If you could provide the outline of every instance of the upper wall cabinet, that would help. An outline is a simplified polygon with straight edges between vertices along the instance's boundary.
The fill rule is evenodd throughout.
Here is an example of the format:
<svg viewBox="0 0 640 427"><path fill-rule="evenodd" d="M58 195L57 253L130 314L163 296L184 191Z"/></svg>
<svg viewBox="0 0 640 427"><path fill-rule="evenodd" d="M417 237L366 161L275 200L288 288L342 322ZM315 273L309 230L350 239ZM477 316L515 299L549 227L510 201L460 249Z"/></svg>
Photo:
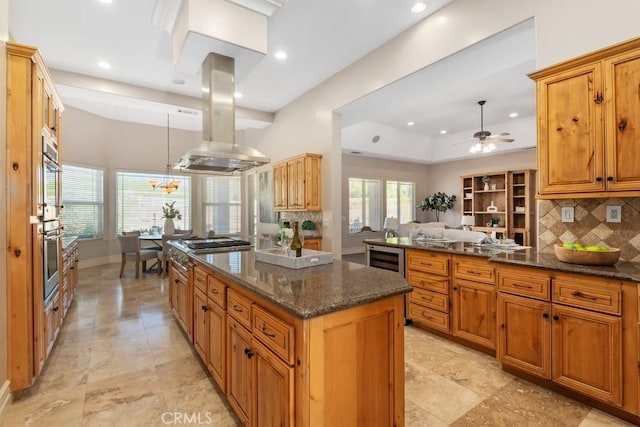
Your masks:
<svg viewBox="0 0 640 427"><path fill-rule="evenodd" d="M537 110L539 198L553 199L564 198L627 197L640 196L640 157L636 156L640 139L640 38L553 66L529 75L537 84Z"/></svg>
<svg viewBox="0 0 640 427"><path fill-rule="evenodd" d="M273 165L274 179L274 210L281 211L321 211L321 163L322 155L306 153L280 162Z"/></svg>

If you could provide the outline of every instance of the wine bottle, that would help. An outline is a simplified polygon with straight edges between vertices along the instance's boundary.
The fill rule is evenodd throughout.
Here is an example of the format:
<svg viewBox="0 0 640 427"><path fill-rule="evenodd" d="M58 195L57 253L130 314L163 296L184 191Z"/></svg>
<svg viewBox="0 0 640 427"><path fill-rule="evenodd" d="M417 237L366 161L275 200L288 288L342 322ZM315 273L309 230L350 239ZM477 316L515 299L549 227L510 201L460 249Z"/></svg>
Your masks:
<svg viewBox="0 0 640 427"><path fill-rule="evenodd" d="M290 248L292 249L290 250L295 250L295 256L297 257L301 257L302 249L302 243L300 238L299 231L298 223L296 220L294 223L294 232Z"/></svg>

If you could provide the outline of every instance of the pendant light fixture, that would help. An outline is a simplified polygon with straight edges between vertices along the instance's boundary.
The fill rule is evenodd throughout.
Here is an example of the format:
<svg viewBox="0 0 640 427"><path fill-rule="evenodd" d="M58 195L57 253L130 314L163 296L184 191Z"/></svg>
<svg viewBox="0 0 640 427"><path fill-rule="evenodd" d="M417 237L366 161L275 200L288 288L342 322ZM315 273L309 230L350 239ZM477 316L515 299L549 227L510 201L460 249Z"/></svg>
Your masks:
<svg viewBox="0 0 640 427"><path fill-rule="evenodd" d="M167 163L165 169L163 180L159 183L157 180L153 179L149 181L149 182L154 189L157 187L161 188L165 193L169 194L177 190L179 186L180 181L175 178L172 173L172 166L170 163L170 146L169 129L170 131L169 122L169 114L167 114Z"/></svg>

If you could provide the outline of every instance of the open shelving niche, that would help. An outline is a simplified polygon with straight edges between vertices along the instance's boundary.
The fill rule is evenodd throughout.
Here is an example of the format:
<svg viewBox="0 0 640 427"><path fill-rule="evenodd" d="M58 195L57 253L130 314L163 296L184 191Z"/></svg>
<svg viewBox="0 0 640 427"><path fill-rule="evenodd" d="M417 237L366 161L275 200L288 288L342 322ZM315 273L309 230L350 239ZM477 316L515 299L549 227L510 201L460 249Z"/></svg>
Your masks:
<svg viewBox="0 0 640 427"><path fill-rule="evenodd" d="M475 225L471 226L473 230L487 233L496 232L497 238L511 238L520 244L532 246L535 244L535 205L534 201L535 187L535 170L528 169L516 171L492 172L461 177L462 185L463 215L475 216ZM500 218L498 227L490 226L491 218ZM484 186L483 177L489 177L488 189ZM496 207L495 211L486 209L492 205Z"/></svg>

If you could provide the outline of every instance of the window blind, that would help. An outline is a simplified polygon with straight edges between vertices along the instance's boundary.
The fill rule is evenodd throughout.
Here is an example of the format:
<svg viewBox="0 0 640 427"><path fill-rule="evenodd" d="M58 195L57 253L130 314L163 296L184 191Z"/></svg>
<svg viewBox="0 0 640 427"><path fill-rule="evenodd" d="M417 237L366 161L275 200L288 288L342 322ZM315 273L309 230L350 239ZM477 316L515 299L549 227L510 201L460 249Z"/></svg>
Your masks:
<svg viewBox="0 0 640 427"><path fill-rule="evenodd" d="M62 165L62 203L64 207L62 211L61 218L64 228L63 235L68 236L76 236L80 239L97 239L103 237L104 223L104 170L68 165Z"/></svg>
<svg viewBox="0 0 640 427"><path fill-rule="evenodd" d="M204 231L214 230L218 234L241 234L241 217L242 213L241 192L241 177L237 176L214 176L205 178L204 187L203 205L204 211Z"/></svg>

